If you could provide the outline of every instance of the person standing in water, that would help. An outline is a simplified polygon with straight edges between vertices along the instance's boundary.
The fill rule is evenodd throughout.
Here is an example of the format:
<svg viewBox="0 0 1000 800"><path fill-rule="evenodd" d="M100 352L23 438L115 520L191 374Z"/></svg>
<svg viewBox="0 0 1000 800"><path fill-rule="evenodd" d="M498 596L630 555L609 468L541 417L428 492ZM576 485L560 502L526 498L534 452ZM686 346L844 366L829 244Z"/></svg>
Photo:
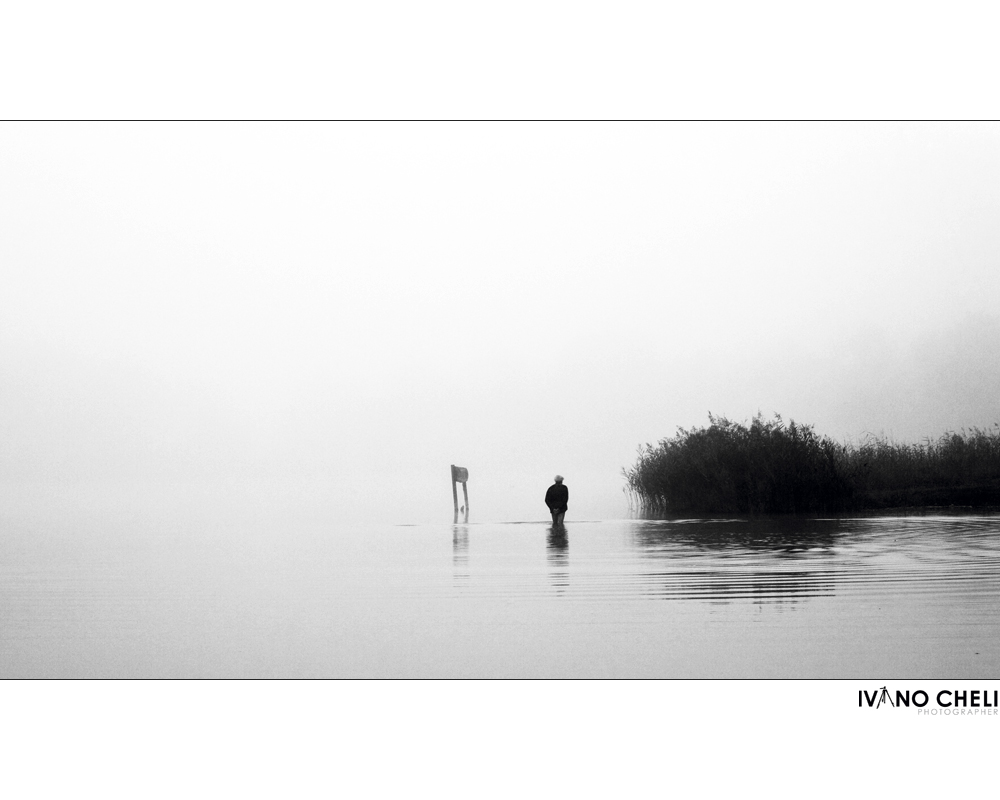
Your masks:
<svg viewBox="0 0 1000 800"><path fill-rule="evenodd" d="M560 475L556 475L554 479L555 483L547 490L545 497L545 502L551 512L553 525L562 525L568 502L568 489L563 483L564 478Z"/></svg>

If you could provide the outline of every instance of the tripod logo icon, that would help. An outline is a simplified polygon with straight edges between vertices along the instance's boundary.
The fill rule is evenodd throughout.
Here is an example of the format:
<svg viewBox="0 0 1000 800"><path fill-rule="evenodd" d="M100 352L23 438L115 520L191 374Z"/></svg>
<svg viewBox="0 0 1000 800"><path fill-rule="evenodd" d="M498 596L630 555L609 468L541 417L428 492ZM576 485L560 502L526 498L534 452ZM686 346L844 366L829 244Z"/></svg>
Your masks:
<svg viewBox="0 0 1000 800"><path fill-rule="evenodd" d="M877 703L875 707L878 708L885 702L890 706L894 707L895 706L889 693L887 687L883 686L879 691Z"/></svg>

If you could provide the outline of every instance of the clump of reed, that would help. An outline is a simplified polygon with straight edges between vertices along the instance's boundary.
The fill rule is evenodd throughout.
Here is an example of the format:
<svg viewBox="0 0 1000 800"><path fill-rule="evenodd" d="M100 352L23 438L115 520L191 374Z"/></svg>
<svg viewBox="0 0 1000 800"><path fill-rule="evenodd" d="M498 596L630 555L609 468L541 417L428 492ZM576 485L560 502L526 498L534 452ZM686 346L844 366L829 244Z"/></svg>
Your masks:
<svg viewBox="0 0 1000 800"><path fill-rule="evenodd" d="M762 514L836 512L910 505L975 505L1000 504L1000 429L954 432L922 444L900 444L883 437L869 437L860 444L840 444L815 432L812 426L784 420L778 415L766 420L760 413L747 424L710 415L708 427L678 430L676 435L640 449L635 465L625 470L626 490L640 511L648 513L727 513Z"/></svg>
<svg viewBox="0 0 1000 800"><path fill-rule="evenodd" d="M895 442L883 437L868 436L859 445L844 446L839 469L854 487L861 509L911 505L1000 505L1000 425L987 430L976 428L947 433L936 440L927 439L917 444Z"/></svg>

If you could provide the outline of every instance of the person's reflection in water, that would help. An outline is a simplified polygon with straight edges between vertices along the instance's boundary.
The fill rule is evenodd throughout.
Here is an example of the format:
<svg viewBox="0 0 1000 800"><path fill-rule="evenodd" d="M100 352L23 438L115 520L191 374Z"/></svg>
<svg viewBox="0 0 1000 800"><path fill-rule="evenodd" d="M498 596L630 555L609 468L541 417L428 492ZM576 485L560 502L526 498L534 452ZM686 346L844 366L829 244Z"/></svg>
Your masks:
<svg viewBox="0 0 1000 800"><path fill-rule="evenodd" d="M554 524L548 529L547 540L547 558L550 571L550 579L558 594L562 594L569 585L568 558L568 538L565 526L561 524Z"/></svg>
<svg viewBox="0 0 1000 800"><path fill-rule="evenodd" d="M468 530L467 526L461 525L453 525L453 565L455 581L456 585L461 584L467 584L469 577L468 557L469 539Z"/></svg>

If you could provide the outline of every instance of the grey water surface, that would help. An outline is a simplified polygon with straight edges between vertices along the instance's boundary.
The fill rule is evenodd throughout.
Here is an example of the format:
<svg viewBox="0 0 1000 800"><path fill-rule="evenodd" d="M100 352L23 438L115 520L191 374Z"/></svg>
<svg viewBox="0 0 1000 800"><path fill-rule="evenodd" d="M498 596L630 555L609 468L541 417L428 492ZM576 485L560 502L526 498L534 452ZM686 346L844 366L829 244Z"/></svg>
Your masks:
<svg viewBox="0 0 1000 800"><path fill-rule="evenodd" d="M327 526L165 525L133 520L129 526L9 526L0 542L0 677L661 678L686 677L995 678L1000 664L1000 516L940 516L824 519L567 521L563 531L546 522L409 525L343 524Z"/></svg>

